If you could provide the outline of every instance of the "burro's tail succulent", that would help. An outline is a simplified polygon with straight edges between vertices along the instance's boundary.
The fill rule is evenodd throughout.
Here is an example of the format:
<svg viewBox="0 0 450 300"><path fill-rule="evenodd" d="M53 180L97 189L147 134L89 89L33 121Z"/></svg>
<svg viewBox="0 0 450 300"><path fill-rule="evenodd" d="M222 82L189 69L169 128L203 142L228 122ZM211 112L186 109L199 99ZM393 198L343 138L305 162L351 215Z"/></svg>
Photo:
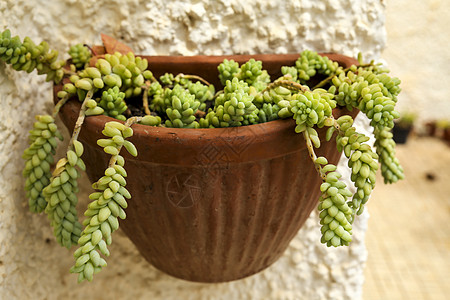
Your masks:
<svg viewBox="0 0 450 300"><path fill-rule="evenodd" d="M133 134L132 124L138 123L148 126L183 128L219 128L252 125L291 117L296 124L295 132L303 136L312 162L322 180L318 207L322 234L321 242L329 246L349 245L352 239L352 225L357 215L361 214L375 186L376 174L379 167L386 183L392 183L404 177L403 170L395 156L395 143L390 132L399 113L394 109L400 92L400 79L388 76L388 71L381 65L359 61L359 65L344 68L328 58L313 51L305 50L293 65L281 67L282 77L271 79L262 62L252 59L241 65L233 60L225 60L218 65L219 79L225 88L216 92L216 87L194 74L164 74L158 80L148 68L148 60L130 53L115 52L97 56L87 46L80 44L72 46L69 51L70 58L67 62L58 60L58 53L50 49L46 41L36 45L28 36L23 41L6 30L0 34L0 60L18 70L46 75L47 80L62 84L62 90L58 92L59 101L50 115L38 115L29 136L30 145L24 152L25 167L23 172L30 210L36 213L47 212L58 243L68 248L74 245L80 246L75 252L75 263L70 272L78 274L78 281L93 280L93 274L105 267L113 232L119 228L119 219L125 219L128 201L132 196L126 187L125 159L120 153L122 147L133 156L137 156L137 148L128 140ZM103 133L105 137L96 142L111 157L103 176L94 183L84 221L79 223L77 213L77 180L85 166L82 157L85 148L78 139L85 118L104 114L117 120L106 123ZM65 154L54 167L57 139L63 139L54 121L60 109L70 99L81 102L81 108ZM355 193L350 192L336 166L328 162L326 157L316 155L316 149L322 147L317 128L326 128L326 141L334 139L337 149L347 157ZM369 137L357 132L352 117L346 115L335 119L332 111L337 107L345 107L350 110L357 109L366 115L374 129L375 152L368 143Z"/></svg>

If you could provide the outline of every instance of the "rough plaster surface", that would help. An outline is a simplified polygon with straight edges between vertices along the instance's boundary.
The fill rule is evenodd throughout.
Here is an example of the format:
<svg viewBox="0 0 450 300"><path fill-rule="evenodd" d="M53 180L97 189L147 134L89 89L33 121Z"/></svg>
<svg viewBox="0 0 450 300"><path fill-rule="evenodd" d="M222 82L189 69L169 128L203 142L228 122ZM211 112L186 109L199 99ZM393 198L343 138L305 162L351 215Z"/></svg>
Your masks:
<svg viewBox="0 0 450 300"><path fill-rule="evenodd" d="M353 244L348 248L329 249L319 243L319 227L317 213L313 213L281 259L263 272L242 280L220 284L201 284L175 279L156 270L141 257L133 245L120 230L115 234L108 266L90 283L76 284L76 277L67 271L73 263L72 252L58 246L52 236L52 231L45 216L28 213L21 173L23 163L20 156L26 145L26 134L33 122L32 114L51 112L50 86L34 74L19 74L0 63L0 295L5 299L80 299L89 297L93 299L360 299L362 294L363 268L367 255L363 240L369 214L362 215L355 224ZM72 43L100 43L99 32L121 38L139 53L180 55L250 53L295 53L307 48L319 51L339 52L351 56L363 50L370 58L377 58L384 46L384 1L370 0L350 2L342 0L336 1L205 1L142 1L70 0L52 1L8 0L0 2L0 28L9 27L13 32L22 36L28 35L38 42L44 38L55 48L64 52ZM85 178L81 183L80 207L84 207L90 188ZM367 120L361 119L357 122L360 128L367 128Z"/></svg>

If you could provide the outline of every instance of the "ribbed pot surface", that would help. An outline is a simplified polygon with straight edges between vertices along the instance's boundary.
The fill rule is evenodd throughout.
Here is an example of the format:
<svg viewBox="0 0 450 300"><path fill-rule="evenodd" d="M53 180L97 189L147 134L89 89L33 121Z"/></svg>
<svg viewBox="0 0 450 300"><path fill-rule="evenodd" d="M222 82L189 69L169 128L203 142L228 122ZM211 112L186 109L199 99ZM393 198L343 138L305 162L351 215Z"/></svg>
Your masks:
<svg viewBox="0 0 450 300"><path fill-rule="evenodd" d="M126 159L127 187L133 196L126 211L128 217L119 224L144 257L157 268L173 276L187 280L205 282L221 282L239 279L256 273L266 268L279 258L317 204L321 181L308 155L303 136L294 132L295 124L294 120L279 120L261 124L234 128L214 129L179 129L133 125L134 135L130 140L136 145L139 154L137 159L122 152ZM202 69L202 76L211 82L217 75L216 67L225 58L243 62L251 58L246 56L201 57L176 57L172 63L169 57L147 57L150 69L158 76L159 69L169 72L190 74ZM84 160L87 166L87 173L92 182L101 177L108 163L109 157L96 144L105 123L114 119L105 116L87 117L79 138L85 146ZM262 60L265 67L272 75L284 65L293 65L298 55L260 55L252 57ZM336 164L340 156L333 142L324 142L325 129L318 129L323 146L316 152ZM61 111L62 119L68 128L73 128L80 105L78 101L69 101ZM346 66L358 62L346 57L333 55L333 59ZM334 112L336 116L349 112L342 109ZM56 85L55 92L62 87Z"/></svg>

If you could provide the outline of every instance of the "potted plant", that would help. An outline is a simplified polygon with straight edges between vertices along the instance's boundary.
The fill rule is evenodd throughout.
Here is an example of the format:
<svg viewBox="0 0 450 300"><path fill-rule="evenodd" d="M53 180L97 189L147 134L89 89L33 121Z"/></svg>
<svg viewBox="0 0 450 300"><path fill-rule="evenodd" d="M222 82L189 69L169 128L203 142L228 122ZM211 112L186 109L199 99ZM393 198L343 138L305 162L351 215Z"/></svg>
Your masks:
<svg viewBox="0 0 450 300"><path fill-rule="evenodd" d="M111 234L119 227L118 219L128 219L120 225L145 257L158 268L177 277L195 281L216 282L238 279L262 270L278 258L318 202L323 243L329 246L347 245L351 242L352 224L357 214L361 214L375 184L375 175L380 162L385 182L392 183L404 177L396 156L391 130L399 114L395 110L400 80L390 77L381 65L332 54L321 55L306 50L299 55L273 56L194 57L150 58L135 56L127 46L103 35L103 46L89 47L80 44L69 48L71 59L67 62L57 60L57 54L44 42L36 46L28 37L22 41L5 30L0 37L0 58L17 70L36 71L55 83L55 107L52 115L39 115L30 134L30 147L24 151L25 166L23 174L31 211L48 213L58 243L67 247L78 245L72 272L77 273L79 281L89 280L107 264L104 257L109 255L108 245L112 242ZM79 223L76 209L77 179L85 166L94 188L83 222ZM61 136L55 122L58 113L72 133L66 155L54 165L53 153ZM357 132L352 125L358 110L368 116L374 129L376 151L367 144L369 138ZM349 192L336 169L340 151L348 157L356 193Z"/></svg>
<svg viewBox="0 0 450 300"><path fill-rule="evenodd" d="M425 123L426 134L429 136L435 136L436 134L436 121L429 121Z"/></svg>
<svg viewBox="0 0 450 300"><path fill-rule="evenodd" d="M439 133L439 137L440 135L444 141L449 142L450 142L450 121L449 121L445 119L442 119L436 122L436 128Z"/></svg>
<svg viewBox="0 0 450 300"><path fill-rule="evenodd" d="M393 138L396 143L402 144L406 143L408 137L410 133L413 128L414 121L416 120L417 116L415 113L409 112L408 112L401 114L401 115L399 119L395 121L395 125L393 129Z"/></svg>

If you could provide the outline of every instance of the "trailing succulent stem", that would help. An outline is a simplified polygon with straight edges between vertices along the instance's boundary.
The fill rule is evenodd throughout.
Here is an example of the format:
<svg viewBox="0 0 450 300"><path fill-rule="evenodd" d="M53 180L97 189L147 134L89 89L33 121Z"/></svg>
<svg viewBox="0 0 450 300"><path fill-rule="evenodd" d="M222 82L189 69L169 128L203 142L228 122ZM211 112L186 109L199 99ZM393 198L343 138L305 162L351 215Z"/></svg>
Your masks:
<svg viewBox="0 0 450 300"><path fill-rule="evenodd" d="M44 196L47 203L45 211L49 218L54 229L54 234L59 244L68 248L77 243L81 233L81 225L79 222L76 207L78 200L77 196L78 188L77 180L80 176L80 172L76 167L85 170L85 165L81 158L83 151L83 146L79 141L74 140L65 157L59 160L53 172L50 184L45 187L43 191Z"/></svg>
<svg viewBox="0 0 450 300"><path fill-rule="evenodd" d="M23 171L23 175L26 179L25 186L27 193L29 207L32 212L38 213L43 212L47 204L47 202L43 193L43 189L50 183L51 173L51 165L55 162L53 157L57 144L57 139L63 140L63 138L56 125L54 117L47 115L37 115L33 128L29 133L30 146L25 150L22 157L25 159L25 167Z"/></svg>
<svg viewBox="0 0 450 300"><path fill-rule="evenodd" d="M122 147L125 147L128 152L133 156L137 156L137 151L134 145L126 139L133 135L133 131L131 125L141 120L141 118L134 117L127 120L126 125L116 122L107 122L102 133L109 138L98 140L99 146L103 147L104 152L110 154L111 158L104 174L93 186L96 191L91 193L89 197L92 201L89 205L85 213L86 218L83 223L85 227L78 241L79 247L74 253L75 261L75 265L71 268L71 272L78 273L78 281L81 282L85 280L92 281L94 273L99 272L102 268L106 266L106 262L100 255L109 256L110 252L106 246L112 244L112 239L111 235L119 226L118 218L125 219L126 215L124 210L128 205L126 199L130 199L131 195L125 187L127 174L124 168L125 163L123 157L119 154Z"/></svg>
<svg viewBox="0 0 450 300"><path fill-rule="evenodd" d="M136 123L149 126L184 128L219 128L252 125L280 119L292 118L296 121L295 132L303 134L311 160L323 182L320 187L321 193L318 205L322 236L321 242L329 246L348 245L352 239L352 226L356 215L361 214L374 186L379 161L385 182L391 183L403 178L403 170L395 156L395 143L392 139L393 120L400 116L395 107L400 90L398 78L390 77L382 66L373 63L363 64L359 55L359 64L345 69L325 56L309 50L303 51L293 66L282 66L282 76L272 81L262 62L252 59L241 65L232 60L225 60L218 66L219 78L224 88L217 92L212 84L197 75L174 74L166 73L157 79L148 68L148 61L131 53L116 52L105 45L106 54L98 56L87 46L80 44L71 47L69 51L70 59L68 63L57 60L57 52L50 49L46 41L37 45L27 37L22 42L19 37L12 37L9 29L0 33L0 59L16 70L31 72L35 70L55 83L64 82L62 90L57 94L61 100L56 104L52 115L38 115L29 136L30 145L24 152L25 167L23 173L31 212L47 212L58 243L68 248L75 244L80 246L75 252L75 264L70 271L78 274L78 281L92 280L94 274L107 265L103 256L109 256L108 246L112 241L111 235L119 226L118 218L123 219L131 196L126 187L125 161L120 152L123 146L133 156L138 155L135 146L128 140L133 134L132 125ZM107 138L96 141L111 158L103 176L92 186L96 190L88 197L92 200L85 212L86 219L80 225L77 215L77 180L85 166L82 159L83 147L78 137L85 118L103 114L126 123L113 121L106 123L103 133ZM58 161L52 173L57 139L63 139L55 123L55 119L61 107L72 97L83 103L65 155ZM336 147L349 159L348 164L356 191L351 193L341 178L336 166L329 163L326 157L317 157L315 149L321 147L322 142L316 128L328 127L325 138L328 142L335 136ZM369 118L374 131L376 153L368 143L369 138L355 130L351 116L333 117L332 110L338 106L359 110ZM320 82L312 88L312 82Z"/></svg>
<svg viewBox="0 0 450 300"><path fill-rule="evenodd" d="M17 71L21 70L29 73L36 69L39 74L46 74L46 81L54 81L55 83L59 83L64 75L63 67L66 63L62 60L57 60L58 56L58 51L50 49L48 43L44 41L37 45L29 38L27 36L22 42L18 36L11 37L11 31L7 29L0 34L0 60L1 60L11 65Z"/></svg>

